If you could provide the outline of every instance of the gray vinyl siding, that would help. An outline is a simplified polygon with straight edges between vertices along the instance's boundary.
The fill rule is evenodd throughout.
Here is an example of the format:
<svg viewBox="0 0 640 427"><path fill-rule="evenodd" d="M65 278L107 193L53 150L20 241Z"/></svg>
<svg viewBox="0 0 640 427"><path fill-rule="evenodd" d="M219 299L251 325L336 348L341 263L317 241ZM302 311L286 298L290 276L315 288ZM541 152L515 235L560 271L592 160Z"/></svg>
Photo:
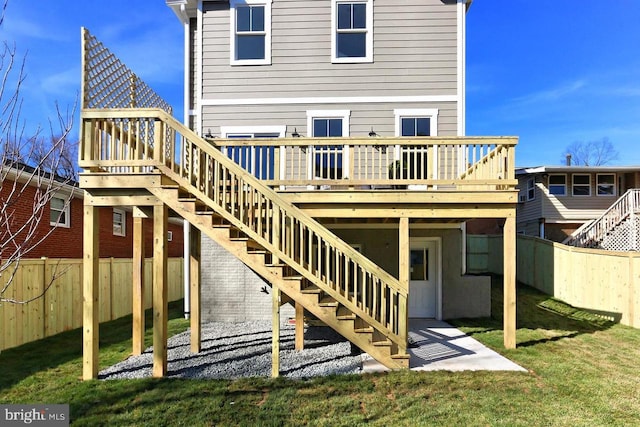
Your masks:
<svg viewBox="0 0 640 427"><path fill-rule="evenodd" d="M280 0L272 3L272 65L248 66L230 66L230 40L229 7L227 3L205 3L203 26L203 99L229 99L286 97L381 96L456 95L457 83L457 50L456 4L443 4L440 0L375 0L374 5L374 63L331 64L331 10L329 1L315 1Z"/></svg>
<svg viewBox="0 0 640 427"><path fill-rule="evenodd" d="M538 182L536 182L535 196L533 200L526 200L527 190L527 182L532 176L527 176L519 179L518 187L520 191L518 197L520 198L521 194L525 196L525 201L517 205L516 215L517 217L517 223L519 226L524 223L534 222L537 224L542 215L542 208L543 198L546 198L545 189L544 185Z"/></svg>
<svg viewBox="0 0 640 427"><path fill-rule="evenodd" d="M307 110L350 110L350 136L367 136L372 127L381 136L395 136L395 120L394 109L402 108L413 109L438 108L438 136L452 136L457 134L456 103L450 101L442 103L396 103L312 104L249 105L235 106L203 106L203 128L212 130L215 135L220 135L220 126L250 126L287 125L287 137L296 129L304 136L310 136L310 132L307 128Z"/></svg>

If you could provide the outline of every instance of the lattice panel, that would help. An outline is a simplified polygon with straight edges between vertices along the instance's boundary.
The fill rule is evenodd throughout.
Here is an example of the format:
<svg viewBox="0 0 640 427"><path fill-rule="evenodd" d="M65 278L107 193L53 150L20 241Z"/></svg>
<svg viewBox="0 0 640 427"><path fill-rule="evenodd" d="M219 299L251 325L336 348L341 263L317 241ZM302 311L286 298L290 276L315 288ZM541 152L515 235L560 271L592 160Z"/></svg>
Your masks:
<svg viewBox="0 0 640 427"><path fill-rule="evenodd" d="M640 239L640 217L636 217L632 219L630 218L624 221L613 230L607 234L599 246L602 249L614 251L633 251L639 249Z"/></svg>
<svg viewBox="0 0 640 427"><path fill-rule="evenodd" d="M86 29L83 28L83 57L84 61L83 78L83 91L82 108L93 109L116 108L160 108L172 115L172 107L156 93L142 80L138 77Z"/></svg>

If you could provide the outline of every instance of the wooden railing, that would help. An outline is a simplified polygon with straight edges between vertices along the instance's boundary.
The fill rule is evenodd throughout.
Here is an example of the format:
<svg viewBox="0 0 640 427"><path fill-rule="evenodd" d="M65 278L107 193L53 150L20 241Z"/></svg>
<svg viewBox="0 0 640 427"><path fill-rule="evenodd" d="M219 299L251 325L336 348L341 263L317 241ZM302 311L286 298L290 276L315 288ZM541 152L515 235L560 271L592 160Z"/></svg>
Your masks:
<svg viewBox="0 0 640 427"><path fill-rule="evenodd" d="M157 168L214 211L336 300L398 345L400 352L405 352L407 340L407 299L408 289L397 280L303 212L282 198L249 172L166 113L157 109L125 109L121 110L83 110L82 115L83 136L80 149L80 166L89 171L139 173L150 167Z"/></svg>
<svg viewBox="0 0 640 427"><path fill-rule="evenodd" d="M621 197L598 218L593 221L586 227L564 241L565 244L573 246L590 248L595 247L601 242L610 231L620 224L631 215L637 213L640 209L640 189L630 189Z"/></svg>
<svg viewBox="0 0 640 427"><path fill-rule="evenodd" d="M224 139L210 139L209 142L217 147L226 155L269 186L283 188L309 187L340 188L344 186L355 189L390 188L409 185L422 190L442 188L462 191L469 188L491 190L515 187L517 183L514 179L514 148L517 143L517 138L459 137L404 137L399 138L286 138Z"/></svg>

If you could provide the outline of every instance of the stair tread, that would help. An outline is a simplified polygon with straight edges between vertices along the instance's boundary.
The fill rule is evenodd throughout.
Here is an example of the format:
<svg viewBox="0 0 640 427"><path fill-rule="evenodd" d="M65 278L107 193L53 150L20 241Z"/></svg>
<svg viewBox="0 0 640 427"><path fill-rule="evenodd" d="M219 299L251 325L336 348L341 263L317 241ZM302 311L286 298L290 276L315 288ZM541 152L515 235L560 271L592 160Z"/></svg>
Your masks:
<svg viewBox="0 0 640 427"><path fill-rule="evenodd" d="M335 306L336 307L338 306L338 302L333 298L328 296L324 298L319 302L319 304L320 306L329 307Z"/></svg>
<svg viewBox="0 0 640 427"><path fill-rule="evenodd" d="M315 285L310 285L306 287L302 289L301 288L301 292L305 294L318 294L322 292L322 290Z"/></svg>

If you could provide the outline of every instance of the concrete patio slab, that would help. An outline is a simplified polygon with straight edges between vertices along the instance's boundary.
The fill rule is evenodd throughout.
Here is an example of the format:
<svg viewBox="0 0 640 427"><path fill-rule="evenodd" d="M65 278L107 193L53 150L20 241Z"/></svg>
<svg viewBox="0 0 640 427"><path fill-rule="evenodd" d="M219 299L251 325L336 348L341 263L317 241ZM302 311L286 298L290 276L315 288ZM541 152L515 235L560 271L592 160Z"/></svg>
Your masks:
<svg viewBox="0 0 640 427"><path fill-rule="evenodd" d="M410 355L410 369L418 371L446 370L451 371L480 370L503 371L527 371L516 364L445 322L431 319L409 319L409 336L413 346L408 351ZM367 354L363 354L363 372L379 372L389 370Z"/></svg>

